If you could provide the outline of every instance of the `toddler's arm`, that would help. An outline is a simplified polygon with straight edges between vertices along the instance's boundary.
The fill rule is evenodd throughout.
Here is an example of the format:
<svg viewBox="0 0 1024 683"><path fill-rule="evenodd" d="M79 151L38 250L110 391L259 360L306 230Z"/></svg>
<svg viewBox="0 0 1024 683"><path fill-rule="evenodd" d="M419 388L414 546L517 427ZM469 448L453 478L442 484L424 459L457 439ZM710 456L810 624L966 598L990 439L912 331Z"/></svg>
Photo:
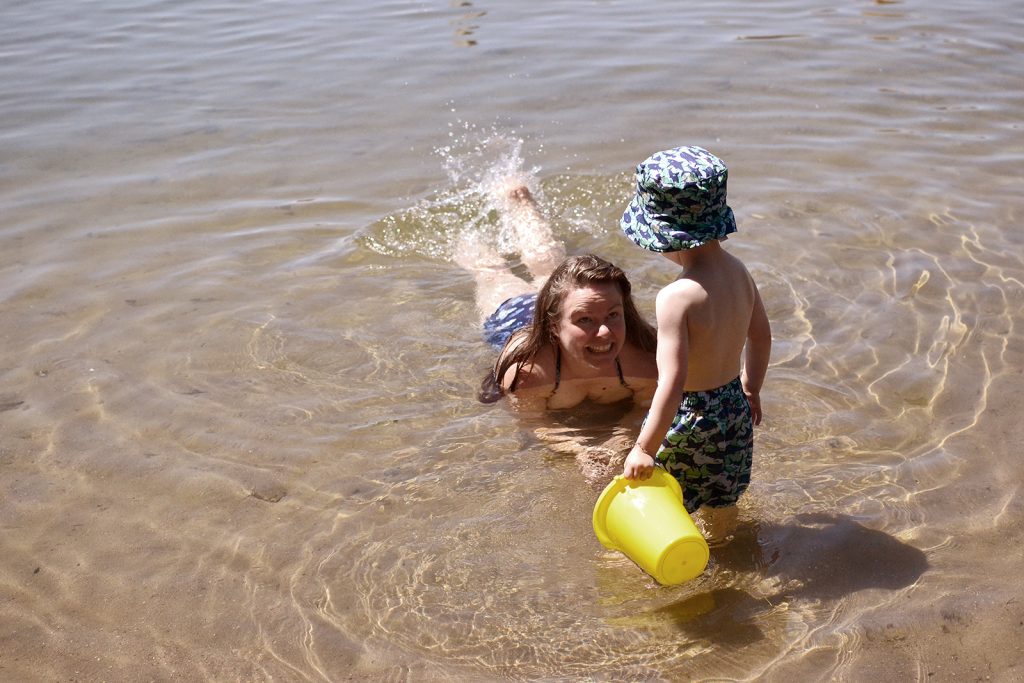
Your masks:
<svg viewBox="0 0 1024 683"><path fill-rule="evenodd" d="M763 420L759 394L763 384L770 358L772 339L770 325L761 297L755 285L755 300L747 336L742 377L742 386L751 408L753 423L757 425Z"/></svg>
<svg viewBox="0 0 1024 683"><path fill-rule="evenodd" d="M689 301L685 291L669 286L659 292L656 302L656 313L658 324L657 361L658 371L658 383L647 418L636 443L625 461L623 473L626 478L649 478L654 465L654 457L670 427L679 407L679 399L685 386L689 349L689 343L686 320L686 312Z"/></svg>

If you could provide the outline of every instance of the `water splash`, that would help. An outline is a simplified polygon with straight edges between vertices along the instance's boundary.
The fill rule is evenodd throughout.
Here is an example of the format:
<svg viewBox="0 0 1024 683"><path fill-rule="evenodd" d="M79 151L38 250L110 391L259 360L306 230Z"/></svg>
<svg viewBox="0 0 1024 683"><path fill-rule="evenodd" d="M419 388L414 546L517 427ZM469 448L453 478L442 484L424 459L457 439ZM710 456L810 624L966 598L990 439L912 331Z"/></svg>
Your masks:
<svg viewBox="0 0 1024 683"><path fill-rule="evenodd" d="M449 142L435 149L451 182L448 186L421 200L411 207L384 217L371 227L362 240L365 246L385 256L403 256L416 255L432 259L451 260L455 244L468 237L484 238L501 252L508 253L515 251L515 238L508 226L502 222L497 199L502 188L514 183L525 185L539 202L544 203L539 178L540 167L525 168L523 149L526 140L521 136L499 129L481 130L465 122L450 125Z"/></svg>

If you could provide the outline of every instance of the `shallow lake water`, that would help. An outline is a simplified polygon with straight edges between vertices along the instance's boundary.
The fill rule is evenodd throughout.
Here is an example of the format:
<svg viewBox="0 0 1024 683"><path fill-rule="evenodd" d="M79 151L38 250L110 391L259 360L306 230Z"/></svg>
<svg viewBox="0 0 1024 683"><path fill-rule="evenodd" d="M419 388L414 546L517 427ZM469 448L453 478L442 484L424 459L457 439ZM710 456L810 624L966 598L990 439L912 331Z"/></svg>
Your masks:
<svg viewBox="0 0 1024 683"><path fill-rule="evenodd" d="M46 0L0 7L0 245L0 680L1018 680L1024 673L1024 591L1016 578L1022 566L1022 373L1024 165L1024 8L1015 1L707 2L694 7L659 1L280 2L99 0L69 5ZM714 549L703 577L664 588L594 538L590 515L597 496L571 458L551 450L506 406L477 404L473 392L493 353L479 338L472 277L452 261L452 248L474 234L512 245L485 189L510 173L525 179L570 253L596 252L626 269L643 312L652 320L654 293L676 275L670 263L634 248L617 230L636 164L654 151L682 144L702 144L726 160L739 231L725 246L744 260L761 287L775 337L756 440L755 469L734 541ZM560 427L588 439L617 417L602 411Z"/></svg>

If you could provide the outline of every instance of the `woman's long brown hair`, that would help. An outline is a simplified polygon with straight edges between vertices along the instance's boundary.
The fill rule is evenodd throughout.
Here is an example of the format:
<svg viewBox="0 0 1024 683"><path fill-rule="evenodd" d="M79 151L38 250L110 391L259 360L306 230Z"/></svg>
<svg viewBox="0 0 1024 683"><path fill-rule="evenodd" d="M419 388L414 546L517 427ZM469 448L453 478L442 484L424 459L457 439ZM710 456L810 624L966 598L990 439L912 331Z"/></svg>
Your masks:
<svg viewBox="0 0 1024 683"><path fill-rule="evenodd" d="M639 314L631 294L631 284L623 271L611 263L593 254L567 257L557 266L541 289L536 300L532 323L512 335L506 343L489 377L485 378L479 397L482 402L492 402L500 398L501 379L509 369L529 361L548 344L558 345L557 330L564 302L568 293L584 286L612 283L618 287L622 297L627 342L647 352L655 353L657 337L656 330Z"/></svg>

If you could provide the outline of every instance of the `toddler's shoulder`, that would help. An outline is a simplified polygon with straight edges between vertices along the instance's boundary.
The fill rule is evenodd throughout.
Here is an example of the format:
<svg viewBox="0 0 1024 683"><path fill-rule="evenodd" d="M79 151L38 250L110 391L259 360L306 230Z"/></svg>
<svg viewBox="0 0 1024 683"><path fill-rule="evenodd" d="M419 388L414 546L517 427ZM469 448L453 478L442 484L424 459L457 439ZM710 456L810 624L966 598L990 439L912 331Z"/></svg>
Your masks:
<svg viewBox="0 0 1024 683"><path fill-rule="evenodd" d="M707 297L707 292L704 286L695 280L682 277L661 288L656 297L656 304L660 307L670 306L677 307L683 307L703 301Z"/></svg>

